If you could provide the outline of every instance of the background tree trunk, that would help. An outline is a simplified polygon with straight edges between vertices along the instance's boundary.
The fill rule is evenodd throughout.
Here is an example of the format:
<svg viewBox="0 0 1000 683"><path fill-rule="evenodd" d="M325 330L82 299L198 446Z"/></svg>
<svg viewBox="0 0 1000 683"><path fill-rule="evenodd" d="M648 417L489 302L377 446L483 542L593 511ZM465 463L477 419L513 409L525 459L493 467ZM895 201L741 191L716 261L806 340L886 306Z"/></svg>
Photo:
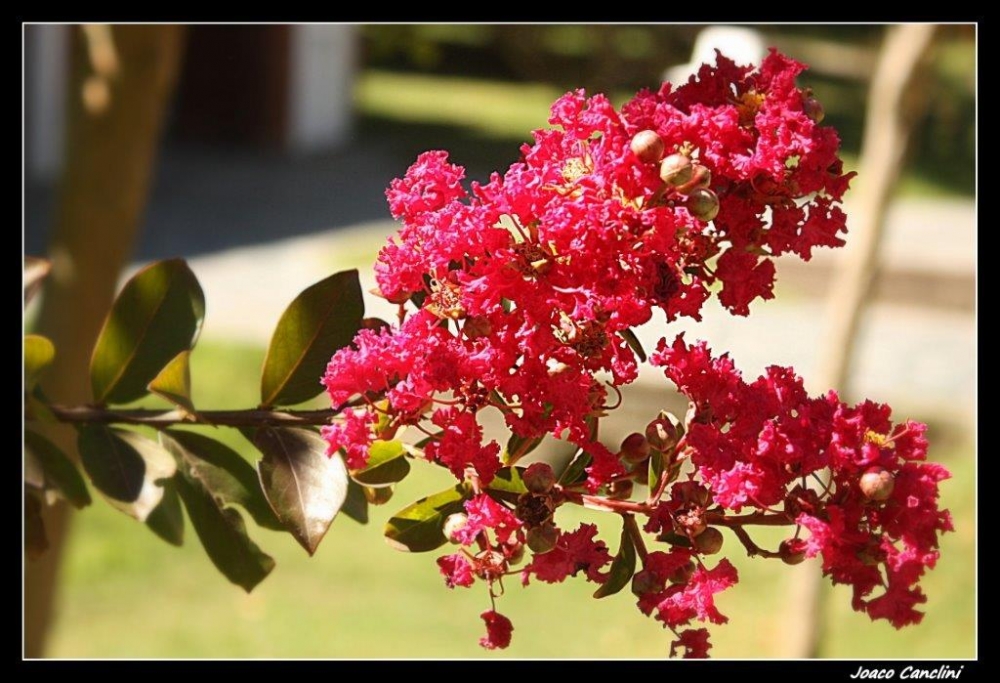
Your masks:
<svg viewBox="0 0 1000 683"><path fill-rule="evenodd" d="M870 85L859 169L851 210L849 242L852 248L834 277L826 317L829 324L815 381L817 387L837 389L843 397L848 394L849 372L855 349L858 329L878 271L878 258L886 212L902 167L913 125L926 106L926 98L914 84L919 65L931 44L936 26L925 24L910 24L888 28ZM823 638L825 581L815 563L809 563L792 583L788 626L782 656L797 658L820 657Z"/></svg>
<svg viewBox="0 0 1000 683"><path fill-rule="evenodd" d="M45 391L52 401L80 405L90 400L88 367L91 349L111 303L122 267L129 257L146 202L165 111L172 95L182 54L183 26L91 26L74 30L64 171L49 254L53 266L44 288L36 330L53 340L58 353L45 378ZM69 522L67 505L61 504L44 509L43 516L50 547L42 558L24 563L25 657L42 657L51 618L57 576ZM47 435L69 454L75 454L75 432L63 427L50 429Z"/></svg>

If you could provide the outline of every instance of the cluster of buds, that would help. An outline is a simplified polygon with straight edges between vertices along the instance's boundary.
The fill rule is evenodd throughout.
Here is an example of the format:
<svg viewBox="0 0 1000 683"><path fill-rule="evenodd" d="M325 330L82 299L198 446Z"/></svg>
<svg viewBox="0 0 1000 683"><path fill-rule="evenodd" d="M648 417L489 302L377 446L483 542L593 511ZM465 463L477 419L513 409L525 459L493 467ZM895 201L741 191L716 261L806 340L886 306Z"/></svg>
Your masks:
<svg viewBox="0 0 1000 683"><path fill-rule="evenodd" d="M692 158L696 152L689 144L684 144L675 152L664 157L665 144L655 130L644 130L637 133L630 142L630 148L638 160L645 164L651 164L657 167L662 184L658 194L661 201L683 204L693 217L702 221L712 221L718 214L720 205L718 196L711 188L712 175L710 169Z"/></svg>

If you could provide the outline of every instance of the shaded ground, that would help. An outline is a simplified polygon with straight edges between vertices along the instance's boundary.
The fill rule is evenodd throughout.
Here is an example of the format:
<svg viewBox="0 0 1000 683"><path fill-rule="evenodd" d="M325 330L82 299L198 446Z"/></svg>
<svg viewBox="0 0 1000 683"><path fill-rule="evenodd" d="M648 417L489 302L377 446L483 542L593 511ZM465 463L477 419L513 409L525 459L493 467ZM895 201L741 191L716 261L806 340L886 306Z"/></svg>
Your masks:
<svg viewBox="0 0 1000 683"><path fill-rule="evenodd" d="M392 179L403 174L419 153L428 149L450 149L453 158L467 164L470 178L485 178L494 168L506 169L517 157L519 141L439 124L413 124L400 126L370 116L359 123L357 138L339 152L300 158L272 152L168 142L163 146L145 218L134 255L141 260L194 255L329 230L365 221L389 218L383 192ZM52 183L27 183L25 201L25 253L44 254L57 189Z"/></svg>

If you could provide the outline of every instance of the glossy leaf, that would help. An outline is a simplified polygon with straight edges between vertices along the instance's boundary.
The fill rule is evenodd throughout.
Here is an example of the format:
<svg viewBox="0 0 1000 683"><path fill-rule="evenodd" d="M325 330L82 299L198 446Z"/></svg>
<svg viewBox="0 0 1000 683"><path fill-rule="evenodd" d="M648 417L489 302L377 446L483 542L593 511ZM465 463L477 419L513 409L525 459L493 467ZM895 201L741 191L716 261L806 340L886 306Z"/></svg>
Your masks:
<svg viewBox="0 0 1000 683"><path fill-rule="evenodd" d="M647 360L647 355L641 343L631 328L626 328L618 332L622 338L623 338L642 363Z"/></svg>
<svg viewBox="0 0 1000 683"><path fill-rule="evenodd" d="M25 554L31 560L37 559L45 553L49 545L42 515L42 502L35 496L25 491L24 498L24 534Z"/></svg>
<svg viewBox="0 0 1000 683"><path fill-rule="evenodd" d="M365 495L365 488L352 479L349 479L347 495L341 511L347 516L361 524L367 524L369 520L368 507L368 501Z"/></svg>
<svg viewBox="0 0 1000 683"><path fill-rule="evenodd" d="M249 592L271 572L275 565L274 559L262 551L248 536L242 517L235 509L224 507L198 477L186 465L180 464L180 475L176 480L176 487L187 511L194 529L213 564L229 580Z"/></svg>
<svg viewBox="0 0 1000 683"><path fill-rule="evenodd" d="M586 467L588 467L592 459L589 453L579 450L563 472L559 478L559 483L566 486L571 486L580 483L586 479Z"/></svg>
<svg viewBox="0 0 1000 683"><path fill-rule="evenodd" d="M501 498L510 502L515 502L519 496L527 492L527 489L521 477L524 470L522 467L504 467L497 471L494 477L485 488L496 497Z"/></svg>
<svg viewBox="0 0 1000 683"><path fill-rule="evenodd" d="M31 391L37 381L39 374L53 361L55 354L55 347L49 339L40 335L30 334L24 336L24 379L26 391Z"/></svg>
<svg viewBox="0 0 1000 683"><path fill-rule="evenodd" d="M172 480L168 480L163 485L164 493L161 502L152 512L146 520L146 525L158 536L172 545L182 546L184 537L184 518L180 499Z"/></svg>
<svg viewBox="0 0 1000 683"><path fill-rule="evenodd" d="M147 386L149 391L161 397L182 408L189 413L196 412L190 397L191 391L191 385L189 361L191 351L186 349L173 358L157 375Z"/></svg>
<svg viewBox="0 0 1000 683"><path fill-rule="evenodd" d="M520 459L535 450L541 444L545 437L526 438L512 433L507 443L502 456L502 462L512 465Z"/></svg>
<svg viewBox="0 0 1000 683"><path fill-rule="evenodd" d="M76 465L52 442L34 431L26 430L24 434L25 451L37 464L43 479L42 488L47 492L55 492L78 509L91 504L91 498L83 478Z"/></svg>
<svg viewBox="0 0 1000 683"><path fill-rule="evenodd" d="M51 264L48 260L31 256L24 256L23 278L24 298L25 304L29 303L41 288L44 279L49 273L51 269Z"/></svg>
<svg viewBox="0 0 1000 683"><path fill-rule="evenodd" d="M345 501L349 476L340 454L327 456L327 442L314 431L300 428L265 428L258 429L253 441L264 456L257 466L262 487L270 505L278 518L304 548L312 555Z"/></svg>
<svg viewBox="0 0 1000 683"><path fill-rule="evenodd" d="M95 487L105 496L112 505L141 521L145 521L163 498L164 490L159 481L172 477L177 468L172 456L156 442L135 432L94 425L88 425L80 428L78 439L78 446L83 466Z"/></svg>
<svg viewBox="0 0 1000 683"><path fill-rule="evenodd" d="M148 385L173 358L194 345L200 330L205 310L204 294L194 275L183 260L173 259L154 263L140 271L128 281L116 299L100 333L91 360L90 371L93 396L98 404L131 402L146 394Z"/></svg>
<svg viewBox="0 0 1000 683"><path fill-rule="evenodd" d="M369 448L369 458L365 469L351 472L352 479L365 486L375 488L385 487L402 481L410 472L410 465L405 456L407 452L402 442L397 440L389 441L375 440Z"/></svg>
<svg viewBox="0 0 1000 683"><path fill-rule="evenodd" d="M462 485L457 486L421 499L399 511L387 521L384 532L387 542L398 550L412 552L423 552L433 550L447 542L442 530L444 520L451 514L464 511L463 502L466 497L466 490Z"/></svg>
<svg viewBox="0 0 1000 683"><path fill-rule="evenodd" d="M622 529L619 552L615 557L609 570L607 581L595 591L594 597L599 599L619 592L629 584L635 571L636 561L636 552L631 536L625 528Z"/></svg>
<svg viewBox="0 0 1000 683"><path fill-rule="evenodd" d="M259 526L274 530L281 530L285 528L275 515L265 497L257 474L252 465L236 452L221 442L198 432L170 429L160 433L160 441L164 448L173 455L181 470L198 479L208 491L224 505L238 505L244 508Z"/></svg>
<svg viewBox="0 0 1000 683"><path fill-rule="evenodd" d="M652 449L648 463L648 467L647 482L651 492L657 491L663 474L663 457L662 452Z"/></svg>
<svg viewBox="0 0 1000 683"><path fill-rule="evenodd" d="M310 399L322 392L320 380L332 354L338 349L350 343L361 324L364 312L362 293L357 271L351 270L337 273L307 288L298 295L283 313L273 334L264 363L261 381L261 396L263 406L297 404Z"/></svg>

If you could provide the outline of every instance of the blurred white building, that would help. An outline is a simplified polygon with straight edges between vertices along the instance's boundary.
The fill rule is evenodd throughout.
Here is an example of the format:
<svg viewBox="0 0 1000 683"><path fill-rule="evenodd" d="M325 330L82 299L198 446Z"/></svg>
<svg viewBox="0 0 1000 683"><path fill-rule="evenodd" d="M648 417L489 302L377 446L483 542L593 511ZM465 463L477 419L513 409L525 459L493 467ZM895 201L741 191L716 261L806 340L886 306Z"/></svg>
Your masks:
<svg viewBox="0 0 1000 683"><path fill-rule="evenodd" d="M297 154L332 150L345 142L351 133L352 88L356 65L357 26L340 24L307 24L303 25L198 25L189 27L186 56L171 122L180 137L216 140L231 143L278 147ZM43 180L55 177L61 166L72 25L34 24L24 26L25 114L25 171L32 179Z"/></svg>

